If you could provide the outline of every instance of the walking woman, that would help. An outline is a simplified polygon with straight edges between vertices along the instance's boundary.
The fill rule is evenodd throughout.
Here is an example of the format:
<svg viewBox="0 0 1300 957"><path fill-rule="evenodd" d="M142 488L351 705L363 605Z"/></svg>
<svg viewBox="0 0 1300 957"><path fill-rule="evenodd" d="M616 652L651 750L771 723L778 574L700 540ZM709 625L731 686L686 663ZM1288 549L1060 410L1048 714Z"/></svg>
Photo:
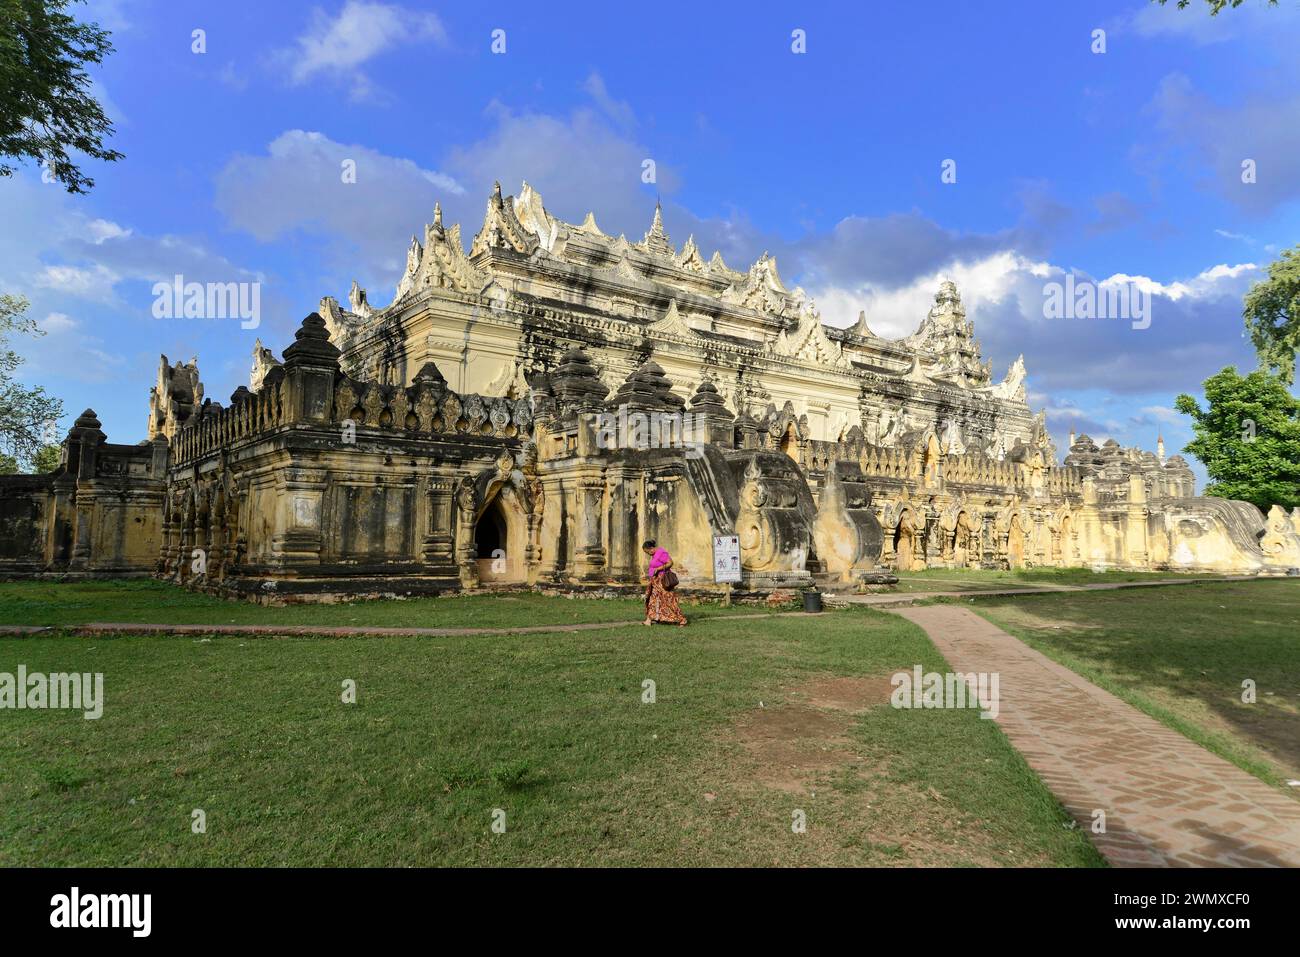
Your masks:
<svg viewBox="0 0 1300 957"><path fill-rule="evenodd" d="M643 551L650 559L646 597L647 616L643 624L649 626L656 622L660 622L685 626L687 621L680 608L676 593L668 588L665 578L674 563L666 549L656 547L655 540L647 540L642 547Z"/></svg>

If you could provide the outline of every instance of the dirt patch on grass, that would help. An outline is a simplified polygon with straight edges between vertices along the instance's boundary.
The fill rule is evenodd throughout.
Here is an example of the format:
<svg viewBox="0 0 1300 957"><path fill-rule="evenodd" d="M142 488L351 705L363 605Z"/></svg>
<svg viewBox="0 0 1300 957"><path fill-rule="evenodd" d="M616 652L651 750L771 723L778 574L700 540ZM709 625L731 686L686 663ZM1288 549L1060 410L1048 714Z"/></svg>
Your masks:
<svg viewBox="0 0 1300 957"><path fill-rule="evenodd" d="M855 715L873 706L887 704L892 687L888 677L826 677L813 679L789 689L787 702L775 707L762 707L739 718L730 736L750 755L754 763L754 780L761 785L796 794L808 793L818 775L866 761L853 748L849 733Z"/></svg>
<svg viewBox="0 0 1300 957"><path fill-rule="evenodd" d="M889 676L881 677L831 677L813 680L798 687L794 693L806 697L806 703L814 708L837 710L857 714L873 706L888 703L893 689Z"/></svg>
<svg viewBox="0 0 1300 957"><path fill-rule="evenodd" d="M831 715L808 707L787 705L778 708L764 709L740 719L734 731L735 738L755 761L755 780L762 785L795 794L807 793L810 784L817 774L851 762L858 756L848 746L847 732L851 722L847 715Z"/></svg>
<svg viewBox="0 0 1300 957"><path fill-rule="evenodd" d="M723 771L734 780L743 778L742 790L755 785L789 794L798 806L806 808L815 823L801 839L816 859L828 862L863 856L873 864L915 866L963 864L990 865L1022 862L999 852L997 838L986 830L984 822L964 816L951 799L932 788L890 779L889 761L867 755L852 732L859 715L873 708L890 706L890 674L863 677L821 676L787 688L783 704L761 707L741 716L726 736L728 743L739 745L746 757ZM718 797L711 791L706 802Z"/></svg>
<svg viewBox="0 0 1300 957"><path fill-rule="evenodd" d="M1048 853L1012 833L949 784L937 786L917 776L904 756L891 751L889 741L864 732L859 725L889 719L879 709L889 709L892 674L911 668L904 665L879 675L847 677L824 674L779 688L779 698L742 713L716 740L720 748L689 774L699 791L689 816L694 833L729 846L738 827L748 827L744 852L753 863L775 866L969 866L1042 865L1056 862ZM793 831L794 815L804 815L805 831Z"/></svg>

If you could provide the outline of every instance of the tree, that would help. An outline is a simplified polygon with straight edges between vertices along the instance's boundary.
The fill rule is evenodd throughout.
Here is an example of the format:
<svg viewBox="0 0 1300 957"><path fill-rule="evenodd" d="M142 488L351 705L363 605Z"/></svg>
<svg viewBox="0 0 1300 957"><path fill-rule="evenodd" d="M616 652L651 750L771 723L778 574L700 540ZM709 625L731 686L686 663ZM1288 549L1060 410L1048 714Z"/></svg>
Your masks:
<svg viewBox="0 0 1300 957"><path fill-rule="evenodd" d="M62 183L70 193L84 193L95 185L68 156L70 148L95 159L117 161L123 154L103 146L103 140L115 130L91 92L91 80L84 67L88 64L99 64L113 49L108 32L94 23L84 24L63 11L74 0L0 0L0 176L11 176L15 168L2 158L31 159L44 163L52 180Z"/></svg>
<svg viewBox="0 0 1300 957"><path fill-rule="evenodd" d="M1294 382L1297 351L1300 347L1300 244L1293 249L1284 250L1280 258L1268 266L1268 278L1253 285L1244 299L1243 316L1262 369L1274 371L1288 386Z"/></svg>
<svg viewBox="0 0 1300 957"><path fill-rule="evenodd" d="M1192 395L1178 395L1174 407L1181 413L1192 417L1193 441L1184 449L1203 463L1212 482L1205 490L1206 495L1245 500L1267 511L1274 503L1288 509L1300 507L1300 403L1277 376L1258 370L1243 377L1231 366L1206 379L1203 387L1208 408L1203 411Z"/></svg>
<svg viewBox="0 0 1300 957"><path fill-rule="evenodd" d="M9 336L14 333L38 336L45 334L25 313L29 304L25 298L0 294L0 451L14 459L15 468L21 464L35 465L42 448L49 444L50 433L63 414L62 402L47 394L42 387L29 388L14 380L13 374L24 360L8 346Z"/></svg>
<svg viewBox="0 0 1300 957"><path fill-rule="evenodd" d="M61 466L62 453L61 446L53 444L46 444L41 447L32 458L33 471L39 474L47 474L53 472Z"/></svg>
<svg viewBox="0 0 1300 957"><path fill-rule="evenodd" d="M1245 0L1206 0L1210 7L1212 16L1217 15L1220 11L1226 7L1236 8L1243 4ZM1183 9L1191 5L1192 0L1177 0L1177 8ZM1275 6L1278 4L1278 0L1268 0L1268 5ZM1161 5L1165 5L1168 0L1153 0Z"/></svg>

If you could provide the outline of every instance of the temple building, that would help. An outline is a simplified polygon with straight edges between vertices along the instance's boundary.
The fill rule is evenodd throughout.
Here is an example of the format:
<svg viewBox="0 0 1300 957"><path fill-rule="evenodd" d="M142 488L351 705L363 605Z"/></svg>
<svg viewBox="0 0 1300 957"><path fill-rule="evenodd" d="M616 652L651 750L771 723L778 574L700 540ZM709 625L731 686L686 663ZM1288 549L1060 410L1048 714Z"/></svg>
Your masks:
<svg viewBox="0 0 1300 957"><path fill-rule="evenodd" d="M62 467L52 475L0 477L0 570L7 574L152 574L218 592L297 599L526 584L634 585L644 573L640 542L653 537L673 553L685 588L712 588L712 536L739 536L745 591L802 585L849 586L880 568L1061 566L1282 574L1300 569L1300 511L1264 514L1248 503L1197 496L1185 460L1076 437L1060 462L1044 421L1027 406L1023 356L996 382L953 282L943 282L915 334L895 341L873 334L864 315L849 328L827 327L803 290L787 288L768 254L741 272L702 254L691 237L679 249L665 232L659 208L640 242L602 232L591 213L577 226L553 217L526 183L517 197L491 193L481 227L466 250L458 226L444 227L440 209L411 246L391 303L376 307L354 282L346 306L326 296L279 357L258 340L249 382L223 404L205 397L197 362L169 364L164 356L149 401L147 438L138 445L110 444L91 409L78 418L63 445Z"/></svg>

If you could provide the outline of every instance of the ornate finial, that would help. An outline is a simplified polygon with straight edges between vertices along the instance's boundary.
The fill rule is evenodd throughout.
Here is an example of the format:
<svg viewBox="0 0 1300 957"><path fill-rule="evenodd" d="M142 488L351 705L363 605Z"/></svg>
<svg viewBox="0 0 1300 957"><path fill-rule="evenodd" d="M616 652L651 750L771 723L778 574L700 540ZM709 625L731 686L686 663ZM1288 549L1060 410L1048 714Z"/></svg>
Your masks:
<svg viewBox="0 0 1300 957"><path fill-rule="evenodd" d="M646 247L662 252L672 252L671 245L663 226L661 202L657 198L655 210L650 230L645 234L644 241Z"/></svg>
<svg viewBox="0 0 1300 957"><path fill-rule="evenodd" d="M284 367L290 368L302 365L313 366L332 365L336 367L340 351L330 340L329 331L323 318L314 311L304 318L300 327L295 334L295 342L283 350Z"/></svg>
<svg viewBox="0 0 1300 957"><path fill-rule="evenodd" d="M434 225L438 228L442 228L442 212L439 202L435 202L434 219ZM499 191L499 183L498 185L498 193Z"/></svg>
<svg viewBox="0 0 1300 957"><path fill-rule="evenodd" d="M499 181L494 182L493 200L499 204L502 200L502 192L501 185Z"/></svg>
<svg viewBox="0 0 1300 957"><path fill-rule="evenodd" d="M417 385L423 384L438 389L444 389L447 381L433 361L429 361L424 364L414 376L413 383Z"/></svg>

